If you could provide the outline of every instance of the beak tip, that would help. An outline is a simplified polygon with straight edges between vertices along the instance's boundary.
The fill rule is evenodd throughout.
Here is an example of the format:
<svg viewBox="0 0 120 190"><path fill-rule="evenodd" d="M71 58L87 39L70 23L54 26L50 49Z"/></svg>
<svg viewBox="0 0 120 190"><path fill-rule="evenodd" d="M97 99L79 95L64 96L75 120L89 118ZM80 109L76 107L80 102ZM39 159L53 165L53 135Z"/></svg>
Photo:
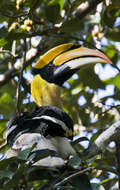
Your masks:
<svg viewBox="0 0 120 190"><path fill-rule="evenodd" d="M106 62L106 63L113 64L111 60L107 57Z"/></svg>
<svg viewBox="0 0 120 190"><path fill-rule="evenodd" d="M113 64L111 60L109 58L109 63L112 64Z"/></svg>

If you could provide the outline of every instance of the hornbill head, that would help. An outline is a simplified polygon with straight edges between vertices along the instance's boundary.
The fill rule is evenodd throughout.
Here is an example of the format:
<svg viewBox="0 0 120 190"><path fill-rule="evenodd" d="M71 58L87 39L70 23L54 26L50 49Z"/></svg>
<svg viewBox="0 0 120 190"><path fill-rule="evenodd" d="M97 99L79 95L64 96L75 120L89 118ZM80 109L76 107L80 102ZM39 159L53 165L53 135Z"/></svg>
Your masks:
<svg viewBox="0 0 120 190"><path fill-rule="evenodd" d="M58 84L56 85L62 86L65 81L69 79L72 75L80 69L81 69L92 64L99 63L112 63L111 61L105 54L98 50L94 49L90 49L83 46L78 47L78 46L72 43L66 43L68 44L63 44L53 48L40 57L35 65L34 65L32 70L33 74L40 74L42 78L51 83Z"/></svg>

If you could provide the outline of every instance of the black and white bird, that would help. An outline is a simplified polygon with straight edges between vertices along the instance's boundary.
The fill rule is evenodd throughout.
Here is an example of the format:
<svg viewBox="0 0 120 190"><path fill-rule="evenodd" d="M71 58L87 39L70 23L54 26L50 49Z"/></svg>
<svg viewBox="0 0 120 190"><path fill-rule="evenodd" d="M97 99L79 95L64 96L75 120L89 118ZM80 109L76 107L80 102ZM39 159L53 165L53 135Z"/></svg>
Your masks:
<svg viewBox="0 0 120 190"><path fill-rule="evenodd" d="M7 140L8 146L11 148L6 152L7 158L18 155L19 151L29 148L35 143L37 143L37 144L33 151L38 151L47 149L48 150L55 151L57 155L58 156L49 156L40 160L35 163L36 165L49 166L61 166L65 164L65 159L69 158L70 155L76 155L75 151L72 147L68 139L72 139L73 137L73 122L69 115L56 106L41 106L34 111L32 112L24 112L17 115L10 120L9 125L7 131Z"/></svg>

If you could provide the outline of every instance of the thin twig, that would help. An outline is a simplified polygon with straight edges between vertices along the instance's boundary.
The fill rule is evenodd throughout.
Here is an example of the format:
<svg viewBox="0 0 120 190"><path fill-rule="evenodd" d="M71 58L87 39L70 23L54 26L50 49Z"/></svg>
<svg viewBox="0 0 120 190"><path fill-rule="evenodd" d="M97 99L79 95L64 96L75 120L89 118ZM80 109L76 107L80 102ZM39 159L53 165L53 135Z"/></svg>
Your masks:
<svg viewBox="0 0 120 190"><path fill-rule="evenodd" d="M0 14L0 16L2 16L12 18L18 18L23 17L29 15L29 12L24 13L19 15L11 15L8 13L4 13Z"/></svg>
<svg viewBox="0 0 120 190"><path fill-rule="evenodd" d="M54 183L53 182L51 186L51 181L49 181L42 185L39 189L40 190L46 190L47 189L48 190L48 187L53 186L54 186L55 183L56 184L61 180L67 175L68 175L68 172L66 171L61 174L63 175L61 175L54 180Z"/></svg>
<svg viewBox="0 0 120 190"><path fill-rule="evenodd" d="M7 141L6 141L0 145L0 150L1 150L7 145Z"/></svg>
<svg viewBox="0 0 120 190"><path fill-rule="evenodd" d="M24 40L25 44L25 46L24 50L25 48L24 52L23 65L22 63L21 71L19 76L18 89L17 87L16 98L16 112L20 112L21 110L20 111L21 101L21 97L20 96L21 92L20 94L21 90L20 87L21 89L21 84L23 73L25 67L26 61L26 39Z"/></svg>
<svg viewBox="0 0 120 190"><path fill-rule="evenodd" d="M0 50L0 53L6 53L13 57L14 58L18 56L19 55L16 55L12 54L12 52L8 50Z"/></svg>
<svg viewBox="0 0 120 190"><path fill-rule="evenodd" d="M50 190L58 188L57 187L62 185L66 183L72 179L73 178L78 176L91 170L92 168L93 167L89 167L87 168L86 168L75 173L74 173L67 177L62 180L56 184L55 185L51 185L53 186L47 189L48 190Z"/></svg>
<svg viewBox="0 0 120 190"><path fill-rule="evenodd" d="M118 109L116 108L120 108L120 105L115 105L111 106L109 105L105 105L108 106L109 106L111 107L109 108L104 111L99 113L99 115L102 115L106 113L115 108Z"/></svg>
<svg viewBox="0 0 120 190"><path fill-rule="evenodd" d="M10 81L14 76L18 76L20 71L19 72L18 68L15 67L15 64L13 67L4 73L2 79L0 79L0 87L4 85ZM41 55L40 52L46 49L47 48L49 47L45 44L48 42L44 40L40 43L42 44L39 46L37 51L35 55L30 58L31 59L26 60L26 62L23 66L24 69L28 66L32 64L32 63L37 57ZM20 63L20 69L21 67L21 63L23 63L23 58Z"/></svg>

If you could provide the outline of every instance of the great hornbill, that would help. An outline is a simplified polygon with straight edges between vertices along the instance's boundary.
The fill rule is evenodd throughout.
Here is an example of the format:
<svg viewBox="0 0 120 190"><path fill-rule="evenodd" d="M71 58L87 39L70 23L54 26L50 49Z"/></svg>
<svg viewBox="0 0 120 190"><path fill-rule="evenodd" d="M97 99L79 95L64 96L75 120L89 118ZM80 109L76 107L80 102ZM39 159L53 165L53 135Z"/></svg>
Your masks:
<svg viewBox="0 0 120 190"><path fill-rule="evenodd" d="M10 148L7 152L6 154L8 158L14 156L18 155L19 151L32 147L32 146L36 141L37 145L36 146L33 150L34 153L40 154L42 150L48 150L56 152L56 156L49 156L40 160L35 163L36 165L49 166L61 166L65 164L65 160L63 159L67 159L70 155L75 155L76 153L67 138L73 139L73 122L69 115L56 106L42 106L31 112L25 112L17 114L17 115L10 120L9 125L7 131L7 142Z"/></svg>
<svg viewBox="0 0 120 190"><path fill-rule="evenodd" d="M99 63L112 63L110 59L103 53L102 52L95 49L90 49L82 46L78 46L72 43L66 43L68 44L63 44L53 48L40 57L32 69L32 72L35 76L31 84L31 93L34 100L39 106L44 105L53 105L61 107L60 96L60 90L59 86L62 86L65 81L67 80L75 73L80 69L81 69L92 64ZM41 94L42 90L43 92L41 96Z"/></svg>

